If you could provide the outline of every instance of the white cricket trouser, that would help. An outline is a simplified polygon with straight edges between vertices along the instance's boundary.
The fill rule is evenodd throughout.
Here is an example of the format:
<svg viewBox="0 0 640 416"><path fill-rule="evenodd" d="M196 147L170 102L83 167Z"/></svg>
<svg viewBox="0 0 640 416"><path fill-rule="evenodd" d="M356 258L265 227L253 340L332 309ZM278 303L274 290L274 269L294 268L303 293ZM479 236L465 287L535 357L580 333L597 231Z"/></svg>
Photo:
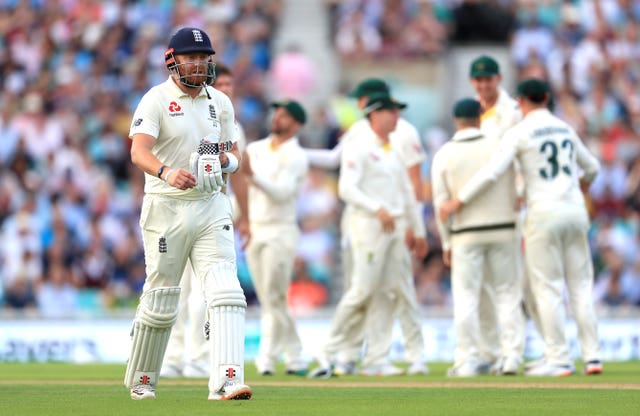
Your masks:
<svg viewBox="0 0 640 416"><path fill-rule="evenodd" d="M193 271L190 261L187 261L180 283L181 292L180 296L178 318L172 329L165 356L164 363L181 367L185 364L203 364L208 369L209 348L204 333L204 325L206 321L206 305L201 283Z"/></svg>
<svg viewBox="0 0 640 416"><path fill-rule="evenodd" d="M287 364L300 360L302 347L295 325L287 306L287 291L292 279L294 259L296 254L296 248L299 238L299 230L296 224L261 224L251 223L251 239L246 251L248 264L258 299L261 306L261 339L257 362L267 366L275 365L281 353L285 354L284 359Z"/></svg>
<svg viewBox="0 0 640 416"><path fill-rule="evenodd" d="M565 333L566 315L563 300L563 290L566 284L570 304L577 326L582 355L584 362L600 359L596 318L592 300L593 267L587 239L589 224L587 212L583 206L573 205L563 206L543 210L529 211L526 221L526 233L525 259L530 285L535 298L545 344L545 357L549 362L563 365L571 363L568 342Z"/></svg>
<svg viewBox="0 0 640 416"><path fill-rule="evenodd" d="M481 287L484 280L494 293L495 307L499 325L499 339L501 347L500 356L521 359L524 347L524 330L521 307L522 294L521 281L517 272L516 257L517 243L514 239L503 242L476 244L454 244L452 250L452 261L451 274L454 309L454 320L457 342L454 355L455 367L467 361L477 362L481 360L479 343L480 331L478 308Z"/></svg>
<svg viewBox="0 0 640 416"><path fill-rule="evenodd" d="M479 329L479 335L478 344L480 361L487 363L495 362L500 356L501 349L500 346L498 317L496 311L496 301L493 289L487 281L492 279L489 268L485 263L484 272L484 278L480 289L478 307Z"/></svg>
<svg viewBox="0 0 640 416"><path fill-rule="evenodd" d="M389 291L395 304L393 316L399 320L403 337L406 361L410 363L424 362L424 340L422 332L422 323L415 285L412 274L410 252L406 248L408 270L406 275L391 276L396 282L390 286ZM360 358L364 340L364 334L372 329L365 329L363 320L359 326L355 326L352 330L351 336L345 345L341 347L337 357L340 362L357 362ZM344 280L344 293L348 290L353 271L351 247L348 236L348 218L345 211L341 223L341 228L343 236L341 243ZM404 228L405 222L399 221L395 227ZM384 342L391 342L391 338L386 338ZM375 311L371 311L375 314L372 319L376 319ZM390 324L393 326L393 319ZM377 348L385 349L381 346Z"/></svg>
<svg viewBox="0 0 640 416"><path fill-rule="evenodd" d="M363 362L363 366L381 365L386 361L389 351L393 313L393 301L387 289L392 276L403 275L406 269L406 252L404 240L404 230L398 229L391 233L382 233L381 224L375 216L352 212L348 226L348 231L352 254L353 266L349 288L343 295L338 305L332 322L328 342L325 347L325 352L330 360L346 345L350 345L350 338L358 333L364 322L366 330L367 349Z"/></svg>
<svg viewBox="0 0 640 416"><path fill-rule="evenodd" d="M225 262L235 263L234 231L231 219L231 207L227 195L218 193L205 200L181 200L162 195L150 194L145 195L141 211L140 225L142 232L145 256L146 278L143 291L159 287L178 286L186 265L187 259L189 259L199 280L203 281L214 264Z"/></svg>

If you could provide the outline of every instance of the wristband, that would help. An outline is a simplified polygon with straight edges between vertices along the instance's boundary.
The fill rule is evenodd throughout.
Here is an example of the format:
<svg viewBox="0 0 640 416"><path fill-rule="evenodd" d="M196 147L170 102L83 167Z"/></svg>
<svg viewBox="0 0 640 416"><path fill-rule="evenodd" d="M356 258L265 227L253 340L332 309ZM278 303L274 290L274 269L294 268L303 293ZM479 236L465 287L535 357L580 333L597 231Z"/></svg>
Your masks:
<svg viewBox="0 0 640 416"><path fill-rule="evenodd" d="M168 183L168 179L170 175L173 171L173 169L169 169L163 180L164 180L165 183Z"/></svg>
<svg viewBox="0 0 640 416"><path fill-rule="evenodd" d="M227 173L233 173L238 169L239 163L239 162L236 156L232 153L227 153L227 157L228 161L225 167L222 167L222 172Z"/></svg>
<svg viewBox="0 0 640 416"><path fill-rule="evenodd" d="M162 175L164 171L167 167L167 165L162 165L159 169L157 173L158 178L162 179Z"/></svg>

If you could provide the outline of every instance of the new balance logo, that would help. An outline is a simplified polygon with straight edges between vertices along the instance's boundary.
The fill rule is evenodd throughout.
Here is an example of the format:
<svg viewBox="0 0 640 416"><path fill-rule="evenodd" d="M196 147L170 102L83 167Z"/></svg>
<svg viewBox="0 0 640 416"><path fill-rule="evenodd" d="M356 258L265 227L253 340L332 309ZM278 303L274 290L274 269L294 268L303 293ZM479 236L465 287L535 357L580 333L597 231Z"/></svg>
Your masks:
<svg viewBox="0 0 640 416"><path fill-rule="evenodd" d="M199 30L195 29L191 31L192 32L194 36L194 40L197 42L203 42L203 38L201 33Z"/></svg>
<svg viewBox="0 0 640 416"><path fill-rule="evenodd" d="M162 253L167 253L167 244L166 239L164 236L159 238L159 252Z"/></svg>

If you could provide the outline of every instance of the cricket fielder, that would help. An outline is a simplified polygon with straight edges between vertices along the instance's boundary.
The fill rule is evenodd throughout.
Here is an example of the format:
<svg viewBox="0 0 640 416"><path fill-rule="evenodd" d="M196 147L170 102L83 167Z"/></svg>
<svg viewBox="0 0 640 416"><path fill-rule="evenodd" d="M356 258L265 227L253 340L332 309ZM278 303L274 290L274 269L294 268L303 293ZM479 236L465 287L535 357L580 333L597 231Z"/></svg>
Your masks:
<svg viewBox="0 0 640 416"><path fill-rule="evenodd" d="M261 340L256 364L259 374L272 375L280 355L284 355L287 374L306 375L307 363L301 359L302 345L287 306L287 290L292 279L294 261L300 233L296 215L296 200L308 170L308 162L296 135L306 120L305 111L297 101L289 100L271 104L276 110L272 120L272 133L266 138L250 143L247 148L243 171L249 180L248 201L251 238L246 250L248 264L261 308Z"/></svg>
<svg viewBox="0 0 640 416"><path fill-rule="evenodd" d="M342 156L339 184L339 195L346 202L348 219L347 229L352 251L353 265L350 285L338 304L323 357L318 357L319 366L311 375L318 377L331 375L338 351L362 324L366 320L365 338L367 342L367 349L363 360L361 372L367 375L400 375L403 371L388 362L392 324L393 293L397 284L396 277L411 275L411 263L405 240L407 227L412 229L413 243L416 252L426 252L425 230L405 167L390 143L390 134L396 127L400 109L407 106L384 94L370 95L364 111L371 124L370 137L347 143Z"/></svg>
<svg viewBox="0 0 640 416"><path fill-rule="evenodd" d="M524 348L524 328L521 307L522 296L520 275L517 271L517 254L519 239L516 229L515 203L516 199L515 172L512 165L498 181L453 216L449 225L435 217L442 242L444 263L451 267L451 276L455 326L457 342L453 367L449 369L448 375L454 377L465 377L479 375L482 371L482 359L479 345L480 329L478 312L481 287L486 286L492 291L500 327L501 363L500 373L515 375L521 362ZM434 157L432 167L432 183L434 206L436 213L442 203L454 196L469 179L489 161L500 141L500 137L484 135L480 128L480 103L473 99L462 99L455 104L453 113L457 131L451 140L441 147Z"/></svg>
<svg viewBox="0 0 640 416"><path fill-rule="evenodd" d="M444 203L440 210L441 220L470 202L490 183L495 182L514 160L518 159L524 177L527 212L525 224L525 264L536 303L542 327L542 335L545 343L544 358L535 365L525 367L525 374L535 376L567 376L575 372L565 333L565 312L563 300L563 290L566 284L570 304L576 321L585 374L598 374L602 372L596 322L592 297L593 271L587 236L589 220L580 183L589 184L599 171L599 164L569 125L551 114L547 108L549 87L542 80L528 79L518 85L516 97L525 118L505 134L500 147L491 162L469 180L455 198ZM584 172L582 178L578 177L580 170Z"/></svg>
<svg viewBox="0 0 640 416"><path fill-rule="evenodd" d="M471 63L469 72L470 82L476 93L476 98L481 104L482 111L481 118L481 131L488 136L501 138L506 131L522 119L522 115L517 103L500 85L502 77L498 63L490 56L483 55L478 57ZM481 328L479 342L482 361L481 371L502 374L503 358L500 354L500 340L497 327L498 321L494 305L494 295L490 288L483 285L480 295L479 312ZM522 280L523 299L528 313L539 330L539 322L528 286L526 274ZM522 195L522 178L516 163L516 184L519 196ZM524 274L522 268L522 255L518 251L518 274ZM521 215L518 219L517 233L521 234ZM515 205L520 205L520 196Z"/></svg>
<svg viewBox="0 0 640 416"><path fill-rule="evenodd" d="M152 88L144 95L135 111L130 131L132 162L145 172L145 194L140 218L145 256L146 278L133 326L131 347L124 382L134 400L155 399L155 389L172 326L177 317L180 292L179 283L188 258L202 284L211 328L209 344L210 357L209 400L250 399L252 391L244 382L244 328L246 300L237 277L231 207L228 197L220 191L225 184L222 174L235 172L238 168L240 157L237 147L234 110L228 96L210 87L214 77L213 49L208 35L198 28L181 28L171 38L164 58L170 75L166 81Z"/></svg>
<svg viewBox="0 0 640 416"><path fill-rule="evenodd" d="M404 277L398 277L394 314L400 322L403 335L406 361L409 363L408 374L427 374L428 370L424 358L424 341L419 306L412 274ZM426 160L426 155L421 144L418 132L414 126L404 119L400 117L394 130L390 135L391 146L398 153L406 168L422 215L423 186L420 171L420 164ZM363 118L352 125L344 134L338 144L332 150L316 149L305 149L311 165L331 169L339 168L341 155L346 144L370 136L371 128L368 118ZM361 354L365 328L355 328L352 336L342 348L335 366L334 372L340 375L356 373L356 364ZM369 78L358 84L351 95L356 98L358 107L362 109L366 106L369 96L379 93L389 94L389 88L384 81L374 78ZM348 214L344 211L341 221L343 276L344 274L344 292L349 288L351 271L351 249L347 235Z"/></svg>

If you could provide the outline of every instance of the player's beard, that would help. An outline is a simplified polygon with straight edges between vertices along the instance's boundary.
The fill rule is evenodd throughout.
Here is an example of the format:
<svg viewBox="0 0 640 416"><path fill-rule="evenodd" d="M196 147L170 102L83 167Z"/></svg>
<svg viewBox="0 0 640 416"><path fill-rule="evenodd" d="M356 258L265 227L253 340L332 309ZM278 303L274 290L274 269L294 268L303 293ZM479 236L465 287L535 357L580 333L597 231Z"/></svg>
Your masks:
<svg viewBox="0 0 640 416"><path fill-rule="evenodd" d="M180 79L182 83L193 88L203 85L207 81L207 77L206 73L207 69L207 64L190 64L193 65L191 68L186 67L186 65L179 69Z"/></svg>

